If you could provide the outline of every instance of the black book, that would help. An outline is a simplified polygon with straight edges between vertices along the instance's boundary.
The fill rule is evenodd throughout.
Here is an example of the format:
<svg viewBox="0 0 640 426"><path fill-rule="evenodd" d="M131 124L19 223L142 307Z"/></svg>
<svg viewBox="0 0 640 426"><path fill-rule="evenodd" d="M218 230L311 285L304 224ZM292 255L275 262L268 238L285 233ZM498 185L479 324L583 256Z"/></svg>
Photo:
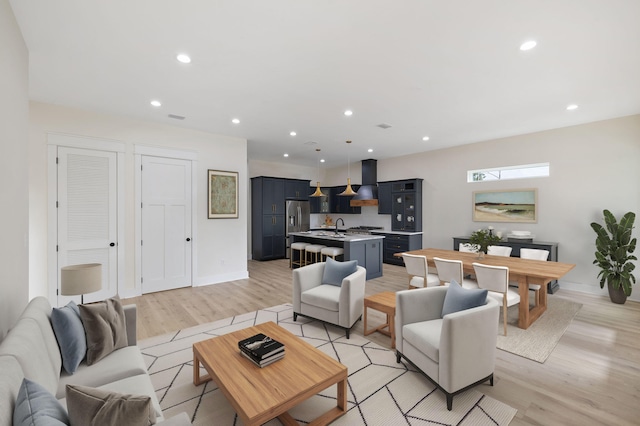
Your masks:
<svg viewBox="0 0 640 426"><path fill-rule="evenodd" d="M285 348L283 344L261 333L239 341L238 345L240 349L245 351L250 354L255 358L260 360Z"/></svg>
<svg viewBox="0 0 640 426"><path fill-rule="evenodd" d="M248 359L254 364L259 367L262 368L278 360L282 359L284 356L284 351L277 355L272 356L259 362L255 360L252 356L247 353L243 351L240 351L242 355Z"/></svg>
<svg viewBox="0 0 640 426"><path fill-rule="evenodd" d="M274 357L280 357L284 355L285 349L283 346L281 349L277 351L272 353L267 356L260 358L257 357L247 350L243 348L240 348L240 351L245 355L249 357L254 361L257 363L265 362L269 360Z"/></svg>

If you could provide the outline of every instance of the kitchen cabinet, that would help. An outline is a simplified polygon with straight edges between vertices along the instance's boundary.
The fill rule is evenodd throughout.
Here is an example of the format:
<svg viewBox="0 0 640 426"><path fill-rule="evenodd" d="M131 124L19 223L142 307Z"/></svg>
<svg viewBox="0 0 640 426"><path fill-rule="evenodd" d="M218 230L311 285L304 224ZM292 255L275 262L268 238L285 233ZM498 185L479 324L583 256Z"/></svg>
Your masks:
<svg viewBox="0 0 640 426"><path fill-rule="evenodd" d="M394 181L391 182L392 197L392 231L418 232L422 231L422 179L410 179L412 180Z"/></svg>
<svg viewBox="0 0 640 426"><path fill-rule="evenodd" d="M378 182L378 214L392 214L392 182Z"/></svg>
<svg viewBox="0 0 640 426"><path fill-rule="evenodd" d="M350 206L350 202L353 196L340 196L339 194L343 192L346 188L346 185L343 186L333 187L332 196L332 200L330 204L331 213L344 214L361 214L361 207L357 206L354 207ZM352 189L357 192L359 185L352 185Z"/></svg>
<svg viewBox="0 0 640 426"><path fill-rule="evenodd" d="M394 254L413 250L422 249L422 233L410 234L376 233L376 235L380 234L385 236L383 246L383 263L405 266L401 257L395 257Z"/></svg>
<svg viewBox="0 0 640 426"><path fill-rule="evenodd" d="M301 180L262 176L251 178L251 219L252 259L257 260L267 260L283 258L286 256L286 223L285 218L286 198L308 199L309 180Z"/></svg>
<svg viewBox="0 0 640 426"><path fill-rule="evenodd" d="M326 195L322 197L309 197L310 203L310 213L331 213L330 208L330 200L331 188L324 187L320 190ZM310 187L310 194L315 192L315 187Z"/></svg>

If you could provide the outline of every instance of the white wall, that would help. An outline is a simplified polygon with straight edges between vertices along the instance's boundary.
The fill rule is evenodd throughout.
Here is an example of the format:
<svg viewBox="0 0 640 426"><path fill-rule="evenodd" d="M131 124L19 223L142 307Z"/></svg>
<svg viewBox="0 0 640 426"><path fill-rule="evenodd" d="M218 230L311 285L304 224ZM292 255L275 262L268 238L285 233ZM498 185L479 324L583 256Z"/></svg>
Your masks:
<svg viewBox="0 0 640 426"><path fill-rule="evenodd" d="M590 222L601 220L602 209L609 209L618 217L630 210L639 215L636 225L640 226L640 115L524 135L378 161L378 181L412 178L423 178L423 247L452 248L452 237L469 235L473 230L490 225L500 231L529 230L536 236L536 240L559 242L559 261L576 264L575 268L560 281L563 288L597 294L606 294L606 290L601 290L597 279L598 269L592 264L595 248L595 234L590 227ZM539 220L534 224L473 222L471 208L473 190L538 188ZM498 182L466 183L466 170L535 163L550 162L552 175L547 178L527 179ZM344 170L336 169L326 171L328 176L346 176ZM631 299L640 301L640 286L636 286ZM359 172L352 167L352 182L359 182ZM640 268L636 268L636 278L640 280ZM331 181L327 185L341 184ZM363 216L363 223L370 220ZM634 235L640 236L636 228Z"/></svg>
<svg viewBox="0 0 640 426"><path fill-rule="evenodd" d="M2 340L28 302L28 216L29 212L28 197L28 120L29 114L28 91L28 52L8 1L0 0L0 197L2 204L0 227L2 243L0 247L0 340Z"/></svg>
<svg viewBox="0 0 640 426"><path fill-rule="evenodd" d="M120 289L122 294L129 295L135 287L135 226L134 145L141 145L197 151L197 235L192 236L196 249L194 285L204 285L248 277L246 256L247 224L248 215L246 178L247 174L247 140L148 122L41 103L32 102L30 120L30 171L29 175L31 203L30 216L31 241L30 260L30 296L47 295L47 167L47 133L62 133L119 141L126 144L125 165L125 281ZM239 171L239 219L207 219L207 169Z"/></svg>

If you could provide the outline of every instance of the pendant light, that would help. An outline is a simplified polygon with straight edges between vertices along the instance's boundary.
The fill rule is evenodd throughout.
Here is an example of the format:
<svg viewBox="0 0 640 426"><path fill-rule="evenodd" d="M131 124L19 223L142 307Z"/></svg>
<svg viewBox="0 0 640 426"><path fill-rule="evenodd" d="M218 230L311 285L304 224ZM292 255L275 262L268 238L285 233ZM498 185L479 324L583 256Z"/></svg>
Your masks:
<svg viewBox="0 0 640 426"><path fill-rule="evenodd" d="M317 148L316 151L318 153L317 170L317 185L316 189L314 193L309 196L313 197L326 197L326 195L321 191L319 178L320 180L320 159L319 154L321 150Z"/></svg>
<svg viewBox="0 0 640 426"><path fill-rule="evenodd" d="M349 147L352 142L352 141L347 140L346 142L348 146L347 150L348 156L348 172L347 185L346 190L341 193L337 195L341 196L351 196L356 195L356 192L352 189L350 179L350 151Z"/></svg>

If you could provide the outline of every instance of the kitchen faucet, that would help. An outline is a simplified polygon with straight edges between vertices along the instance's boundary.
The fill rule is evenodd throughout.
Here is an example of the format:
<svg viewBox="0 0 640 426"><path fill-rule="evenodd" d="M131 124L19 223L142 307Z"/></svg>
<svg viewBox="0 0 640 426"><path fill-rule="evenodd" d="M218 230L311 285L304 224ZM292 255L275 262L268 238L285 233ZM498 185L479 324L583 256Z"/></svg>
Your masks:
<svg viewBox="0 0 640 426"><path fill-rule="evenodd" d="M342 225L344 226L345 224L343 219L342 218L338 218L335 223L336 228L335 229L335 234L339 234L338 231L338 221L342 221Z"/></svg>

